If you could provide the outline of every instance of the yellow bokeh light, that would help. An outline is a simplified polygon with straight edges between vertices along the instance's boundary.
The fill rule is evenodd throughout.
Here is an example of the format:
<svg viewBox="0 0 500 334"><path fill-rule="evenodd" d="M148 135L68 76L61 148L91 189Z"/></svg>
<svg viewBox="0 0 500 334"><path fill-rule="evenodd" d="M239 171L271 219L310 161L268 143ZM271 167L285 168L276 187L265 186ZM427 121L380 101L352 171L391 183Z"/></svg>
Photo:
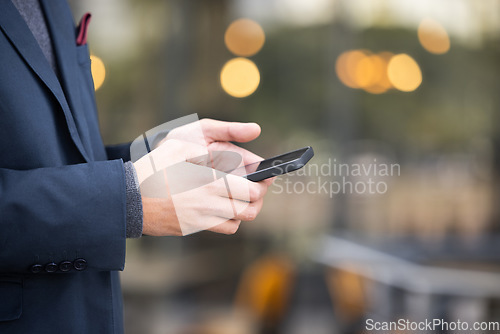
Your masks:
<svg viewBox="0 0 500 334"><path fill-rule="evenodd" d="M361 88L365 88L370 87L376 85L379 80L381 80L384 62L383 59L376 55L369 55L360 60L356 68L356 82Z"/></svg>
<svg viewBox="0 0 500 334"><path fill-rule="evenodd" d="M265 35L261 26L256 22L249 19L243 18L233 21L226 30L224 38L226 46L232 53L238 56L243 56L247 57L255 54L263 47L265 40Z"/></svg>
<svg viewBox="0 0 500 334"><path fill-rule="evenodd" d="M91 63L91 71L94 83L94 87L96 91L101 87L104 81L106 72L104 64L102 60L98 57L94 55L90 55Z"/></svg>
<svg viewBox="0 0 500 334"><path fill-rule="evenodd" d="M338 57L336 61L335 68L337 75L340 81L345 85L352 88L357 88L354 82L350 77L348 74L347 67L347 59L350 53L350 51L348 51L343 53Z"/></svg>
<svg viewBox="0 0 500 334"><path fill-rule="evenodd" d="M450 40L448 35L446 31L442 25L436 21L429 18L424 18L421 22L418 28L417 32L420 43L424 49L431 53L436 54L443 54L447 52L450 48Z"/></svg>
<svg viewBox="0 0 500 334"><path fill-rule="evenodd" d="M365 50L352 50L343 53L337 58L336 65L336 73L342 83L351 88L361 88L368 92L375 94L380 94L385 92L392 87L387 75L387 64L393 54L389 52L383 52L379 54L373 54L369 51Z"/></svg>
<svg viewBox="0 0 500 334"><path fill-rule="evenodd" d="M338 76L342 83L349 87L354 88L360 88L357 79L357 69L359 64L366 56L365 52L358 50L352 50L343 53L337 58L336 65L336 71Z"/></svg>
<svg viewBox="0 0 500 334"><path fill-rule="evenodd" d="M393 87L389 80L387 73L387 67L389 62L393 55L392 53L388 52L382 52L378 54L370 56L371 64L373 68L371 80L367 86L363 87L367 92L374 94L380 94L385 92Z"/></svg>
<svg viewBox="0 0 500 334"><path fill-rule="evenodd" d="M225 92L234 97L241 98L251 95L257 88L260 82L260 74L256 65L251 61L245 58L238 57L230 60L223 66L220 76L221 85Z"/></svg>
<svg viewBox="0 0 500 334"><path fill-rule="evenodd" d="M383 87L387 90L393 88L393 87L388 77L387 69L390 61L394 55L392 52L389 52L385 51L387 52L382 52L378 54L379 57L383 59L384 63L383 74L380 81L379 80L378 84Z"/></svg>
<svg viewBox="0 0 500 334"><path fill-rule="evenodd" d="M347 56L345 66L346 64L346 71L347 75L351 82L353 88L360 88L361 86L359 80L360 71L358 71L358 68L363 59L367 57L367 52L359 50L354 50L349 52Z"/></svg>
<svg viewBox="0 0 500 334"><path fill-rule="evenodd" d="M387 71L389 79L393 86L397 89L401 91L409 92L413 91L419 87L422 81L422 76L420 68L416 61L413 58L406 54L399 54L394 56L393 56L389 62Z"/></svg>

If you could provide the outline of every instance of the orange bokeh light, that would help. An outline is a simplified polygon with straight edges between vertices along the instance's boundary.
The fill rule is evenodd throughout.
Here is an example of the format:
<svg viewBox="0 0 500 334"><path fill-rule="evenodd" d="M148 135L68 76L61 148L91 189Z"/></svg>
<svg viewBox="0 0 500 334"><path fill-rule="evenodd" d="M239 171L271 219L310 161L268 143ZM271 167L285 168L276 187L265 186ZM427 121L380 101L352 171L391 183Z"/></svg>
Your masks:
<svg viewBox="0 0 500 334"><path fill-rule="evenodd" d="M417 32L420 43L424 49L431 53L436 54L443 54L447 52L450 48L450 40L448 34L442 25L436 21L429 18L424 18L421 22L418 28Z"/></svg>
<svg viewBox="0 0 500 334"><path fill-rule="evenodd" d="M263 47L265 40L265 35L261 26L256 22L249 19L243 18L234 21L230 24L225 33L224 39L226 47L235 55L247 57L256 54Z"/></svg>
<svg viewBox="0 0 500 334"><path fill-rule="evenodd" d="M102 85L104 81L106 74L106 72L104 64L102 60L98 57L94 55L90 55L91 63L91 71L94 83L94 89L97 91Z"/></svg>
<svg viewBox="0 0 500 334"><path fill-rule="evenodd" d="M342 83L349 87L354 88L362 89L373 94L379 94L385 92L392 87L387 75L387 65L393 54L389 52L384 52L377 54L373 54L369 51L365 50L351 50L343 53L337 58L336 65L336 73Z"/></svg>

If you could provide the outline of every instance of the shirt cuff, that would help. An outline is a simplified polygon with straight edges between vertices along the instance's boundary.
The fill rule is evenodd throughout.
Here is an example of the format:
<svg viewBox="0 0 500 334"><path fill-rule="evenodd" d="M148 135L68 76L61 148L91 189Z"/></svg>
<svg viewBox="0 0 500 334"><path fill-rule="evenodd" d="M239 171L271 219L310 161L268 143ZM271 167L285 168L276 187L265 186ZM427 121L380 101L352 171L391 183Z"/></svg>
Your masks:
<svg viewBox="0 0 500 334"><path fill-rule="evenodd" d="M142 201L138 179L134 166L131 162L125 162L124 166L126 182L126 238L138 238L142 236L143 222L143 214Z"/></svg>

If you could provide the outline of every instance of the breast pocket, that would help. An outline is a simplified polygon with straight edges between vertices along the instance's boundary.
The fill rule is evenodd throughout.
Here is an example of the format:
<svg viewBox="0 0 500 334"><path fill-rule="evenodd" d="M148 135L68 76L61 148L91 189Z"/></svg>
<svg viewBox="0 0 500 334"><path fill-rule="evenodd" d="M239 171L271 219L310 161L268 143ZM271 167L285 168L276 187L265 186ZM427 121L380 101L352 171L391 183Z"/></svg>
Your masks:
<svg viewBox="0 0 500 334"><path fill-rule="evenodd" d="M23 285L22 279L6 278L0 278L0 322L5 321L10 321L15 320L20 318L22 313Z"/></svg>

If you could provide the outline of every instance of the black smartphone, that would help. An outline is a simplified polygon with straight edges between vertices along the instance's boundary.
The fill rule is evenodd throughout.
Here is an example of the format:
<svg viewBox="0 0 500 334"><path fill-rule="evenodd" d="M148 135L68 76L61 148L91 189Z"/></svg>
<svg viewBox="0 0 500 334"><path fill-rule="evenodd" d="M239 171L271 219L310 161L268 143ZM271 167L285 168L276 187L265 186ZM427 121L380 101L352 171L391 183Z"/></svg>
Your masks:
<svg viewBox="0 0 500 334"><path fill-rule="evenodd" d="M309 146L293 151L258 162L244 166L236 173L252 181L257 182L269 178L291 172L301 168L315 155L312 147Z"/></svg>

